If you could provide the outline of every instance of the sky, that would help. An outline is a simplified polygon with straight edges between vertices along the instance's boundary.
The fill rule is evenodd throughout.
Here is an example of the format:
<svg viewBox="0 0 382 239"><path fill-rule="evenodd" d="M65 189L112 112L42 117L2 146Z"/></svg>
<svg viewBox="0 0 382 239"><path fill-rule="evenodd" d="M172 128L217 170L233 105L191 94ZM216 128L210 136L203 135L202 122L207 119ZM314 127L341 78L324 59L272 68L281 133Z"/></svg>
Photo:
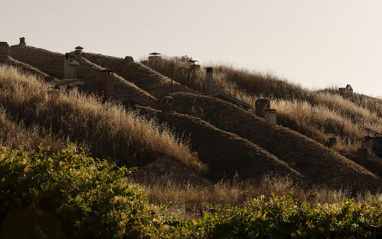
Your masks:
<svg viewBox="0 0 382 239"><path fill-rule="evenodd" d="M0 16L0 40L12 45L18 44L20 37L25 37L27 45L62 53L70 52L77 46L83 46L85 52L99 53L118 57L133 56L135 61L147 58L150 52L159 52L166 56L180 56L187 55L199 61L202 66L222 64L261 73L269 73L311 90L333 87L344 87L350 83L355 92L382 98L382 1L378 0L217 0L110 0L106 1L90 0L67 0L63 1L47 0L19 0L17 1L3 1L0 5L2 10Z"/></svg>

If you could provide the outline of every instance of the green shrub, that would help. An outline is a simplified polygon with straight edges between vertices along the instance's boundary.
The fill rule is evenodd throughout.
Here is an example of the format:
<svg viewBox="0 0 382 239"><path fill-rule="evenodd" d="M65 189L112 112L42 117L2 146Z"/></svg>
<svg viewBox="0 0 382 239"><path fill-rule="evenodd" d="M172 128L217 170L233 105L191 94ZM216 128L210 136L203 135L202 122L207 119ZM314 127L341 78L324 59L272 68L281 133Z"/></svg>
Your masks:
<svg viewBox="0 0 382 239"><path fill-rule="evenodd" d="M358 204L351 200L346 200L341 203L317 205L313 207L308 203L301 203L291 194L280 196L274 195L268 199L263 196L248 201L244 207L229 207L218 214L206 214L203 220L188 223L188 232L193 232L192 236L210 238L379 238L382 234L382 207L380 203L375 200Z"/></svg>
<svg viewBox="0 0 382 239"><path fill-rule="evenodd" d="M0 148L0 174L1 178L0 185L0 238L132 238L153 237L158 234L162 225L159 221L154 207L150 206L144 198L143 193L137 186L132 186L127 183L125 178L131 171L125 168L118 168L112 164L89 157L84 153L75 153L76 147L72 146L56 154L50 154L48 149L42 148L37 151L10 150L6 148Z"/></svg>
<svg viewBox="0 0 382 239"><path fill-rule="evenodd" d="M51 154L48 148L41 148L36 151L12 150L0 147L0 238L379 238L382 234L382 205L376 198L359 204L351 200L345 200L339 203L311 205L307 202L301 203L291 194L279 196L274 194L268 198L262 196L249 200L241 207L227 207L219 212L211 214L206 213L203 219L175 223L171 226L165 226L166 217L157 213L157 209L149 204L138 187L128 184L125 177L132 172L125 168L119 168L112 164L89 157L83 152L77 154L75 145L56 154Z"/></svg>

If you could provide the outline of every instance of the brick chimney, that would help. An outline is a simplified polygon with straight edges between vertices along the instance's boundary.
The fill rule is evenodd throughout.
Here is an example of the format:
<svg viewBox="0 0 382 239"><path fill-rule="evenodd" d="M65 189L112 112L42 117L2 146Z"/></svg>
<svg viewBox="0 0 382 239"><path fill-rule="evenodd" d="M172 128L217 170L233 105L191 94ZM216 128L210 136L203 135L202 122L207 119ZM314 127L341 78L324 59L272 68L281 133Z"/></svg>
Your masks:
<svg viewBox="0 0 382 239"><path fill-rule="evenodd" d="M108 100L114 96L114 83L115 79L114 76L113 71L109 70L101 70L100 73L102 87L102 91L104 95L104 99L107 100Z"/></svg>
<svg viewBox="0 0 382 239"><path fill-rule="evenodd" d="M213 92L214 89L213 84L213 69L212 67L208 67L206 68L207 78L207 83L206 81L207 88L207 92Z"/></svg>
<svg viewBox="0 0 382 239"><path fill-rule="evenodd" d="M67 53L65 54L64 63L64 79L75 79L76 77L76 67L79 66L79 62L75 60L75 55L71 53Z"/></svg>
<svg viewBox="0 0 382 239"><path fill-rule="evenodd" d="M26 46L25 37L18 38L20 39L19 47L20 46Z"/></svg>
<svg viewBox="0 0 382 239"><path fill-rule="evenodd" d="M82 52L84 48L80 46L76 46L78 47L75 47L75 53L74 51L75 55L81 55Z"/></svg>

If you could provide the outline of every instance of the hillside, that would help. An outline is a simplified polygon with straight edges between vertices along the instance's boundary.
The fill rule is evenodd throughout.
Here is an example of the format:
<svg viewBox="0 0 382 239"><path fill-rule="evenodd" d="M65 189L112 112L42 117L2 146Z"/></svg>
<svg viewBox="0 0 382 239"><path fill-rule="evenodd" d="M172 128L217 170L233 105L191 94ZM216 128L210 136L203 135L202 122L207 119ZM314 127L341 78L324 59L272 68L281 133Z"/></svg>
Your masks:
<svg viewBox="0 0 382 239"><path fill-rule="evenodd" d="M379 110L382 103L377 99L365 98L356 94L347 98L330 91L311 92L271 76L256 75L223 67L214 67L214 89L252 105L248 111L216 98L200 95L206 88L205 80L206 76L204 69L191 69L187 59L178 58L174 60L160 59L139 63L120 58L84 52L75 57L79 64L76 68L76 79L87 85L97 85L100 81L100 70L107 69L114 71L113 92L120 99L117 107L109 103L102 104L85 93L62 93L59 99L46 98L46 92L49 86L16 73L10 82L6 73L0 83L3 96L1 101L9 119L17 124L25 123L27 128L35 124L45 135L63 142L71 141L85 145L92 155L114 161L119 165L140 166L136 178L142 181L159 179L163 181L204 183L236 178L258 182L265 176L282 176L290 178L301 186L322 185L334 189L351 188L357 191L367 190L378 191L382 179L359 164L344 157L339 153L354 153L359 144L357 139L369 135L379 135L382 124ZM19 67L22 72L30 73L52 85L58 83L64 78L64 54L27 46L11 46L10 56L1 56L1 64ZM278 126L271 126L255 115L255 100L268 96L271 100L271 107L277 109ZM174 112L162 111L158 103L161 98L169 94L174 98ZM338 143L332 150L323 145L332 136L338 138ZM355 114L359 120L354 123L348 119ZM171 93L171 77L174 81L175 93ZM16 90L12 84L23 85Z"/></svg>
<svg viewBox="0 0 382 239"><path fill-rule="evenodd" d="M0 66L0 101L9 119L15 121L15 124L25 125L26 128L36 128L37 134L42 133L64 143L75 142L79 146L89 150L91 154L99 158L107 159L121 166L131 167L144 165L154 160L160 155L165 155L187 166L192 170L200 171L203 167L191 153L187 145L177 139L171 132L163 130L156 122L147 120L139 116L133 111L126 112L124 108L110 104L103 104L95 98L80 94L74 91L67 94L61 94L58 98L48 96L48 85L32 76L22 75L15 69L4 66ZM53 140L46 145L55 146ZM34 145L47 141L34 142ZM0 126L7 127L5 124Z"/></svg>
<svg viewBox="0 0 382 239"><path fill-rule="evenodd" d="M11 56L16 59L38 69L52 77L60 79L64 79L64 54L56 53L41 49L28 46L24 47L16 46L11 46ZM137 87L132 83L125 80L117 75L115 75L116 82L115 93L123 100L129 102L135 102L141 105L152 106L157 99L146 92ZM75 59L81 64L77 67L76 72L77 79L85 83L91 83L98 82L100 78L100 72L103 68L79 56Z"/></svg>
<svg viewBox="0 0 382 239"><path fill-rule="evenodd" d="M172 87L171 84L171 79L162 75L140 63L132 62L128 63L125 59L107 56L100 54L84 53L83 57L101 66L112 70L122 77L128 81L133 83L143 90L147 92L155 97L159 99L164 96L168 95L171 91ZM195 91L175 81L174 83L174 91L177 92L195 92Z"/></svg>
<svg viewBox="0 0 382 239"><path fill-rule="evenodd" d="M16 60L10 56L8 55L1 55L0 53L0 65L5 65L14 67L18 69L22 72L26 74L31 74L36 76L36 77L44 79L48 81L50 80L49 77L51 77L47 74L43 72L38 69L31 66L27 64Z"/></svg>
<svg viewBox="0 0 382 239"><path fill-rule="evenodd" d="M277 124L287 127L304 135L324 145L334 136L337 140L337 145L333 148L339 152L350 152L355 153L360 146L359 139L366 136L378 136L382 130L382 117L381 119L382 100L361 95L356 93L344 95L340 95L338 89L334 90L309 91L276 76L227 67L228 66L214 66L213 78L215 91L220 91L252 105L259 99L266 98L270 100L270 107L277 110ZM163 57L160 61L142 61L145 65L199 92L204 92L206 88L206 74L205 69L192 69L187 57L181 57L167 58ZM250 110L255 115L255 106Z"/></svg>
<svg viewBox="0 0 382 239"><path fill-rule="evenodd" d="M174 129L178 135L182 134L186 137L189 137L191 146L198 154L199 160L208 166L208 177L215 182L226 178L231 179L237 174L242 179L254 179L258 181L265 176L276 176L276 175L293 178L297 182L301 182L303 178L300 173L290 167L283 161L254 144L243 138L235 134L219 129L203 120L184 114L163 112L146 108L141 108L140 113L158 119L160 123L165 123Z"/></svg>
<svg viewBox="0 0 382 239"><path fill-rule="evenodd" d="M226 102L213 98L194 94L178 93L173 94L175 105L175 110L187 114L196 115L213 124L217 127L228 132L233 132L237 135L248 140L274 155L292 167L309 181L319 184L325 184L329 186L340 185L351 185L355 188L372 188L381 182L379 178L355 163L348 159L309 138L287 128L280 126L270 126L266 124L264 120L246 111ZM192 103L193 108L189 107Z"/></svg>

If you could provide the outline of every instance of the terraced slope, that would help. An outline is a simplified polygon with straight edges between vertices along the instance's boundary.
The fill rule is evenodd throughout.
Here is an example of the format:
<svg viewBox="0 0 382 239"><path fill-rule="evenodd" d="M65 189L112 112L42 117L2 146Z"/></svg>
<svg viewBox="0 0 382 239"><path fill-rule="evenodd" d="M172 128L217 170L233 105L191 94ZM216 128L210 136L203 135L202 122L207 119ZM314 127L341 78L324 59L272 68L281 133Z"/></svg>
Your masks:
<svg viewBox="0 0 382 239"><path fill-rule="evenodd" d="M146 106L150 106L155 107L157 99L151 95L147 92L141 89L132 83L126 80L117 74L114 74L115 79L116 79L114 87L114 91L121 100L125 102L130 102L141 105ZM86 59L81 57L77 60L80 64L77 69L77 78L85 82L98 82L100 78L99 70L106 69L93 63Z"/></svg>
<svg viewBox="0 0 382 239"><path fill-rule="evenodd" d="M216 181L226 177L232 177L237 171L241 179L257 179L266 174L275 174L288 175L296 179L303 179L306 183L322 184L337 189L348 186L357 190L362 189L377 190L382 181L381 179L361 166L316 142L290 129L279 126L272 127L266 124L263 119L259 118L248 112L229 103L214 98L192 93L179 93L194 91L175 82L174 102L177 113L167 113L141 107L142 114L146 114L172 126L180 134L190 135L190 139L193 150L198 152L200 160L209 166L208 178ZM99 69L108 68L116 72L117 85L116 94L126 101L133 101L140 105L154 107L157 100L171 92L171 80L151 69L139 63L127 63L124 59L88 53L84 53L82 58L78 58L80 65L77 69L77 76L79 80L89 83L99 81ZM2 61L12 61L12 57L26 66L34 67L41 76L48 75L60 79L64 78L64 55L32 47L11 46L11 56ZM166 163L166 158L158 158L157 166L150 165L156 169L161 162Z"/></svg>
<svg viewBox="0 0 382 239"><path fill-rule="evenodd" d="M101 66L112 70L122 77L128 81L133 83L143 90L147 92L155 97L159 99L162 97L171 93L171 79L168 78L142 64L133 62L131 63L122 58L118 58L99 54L83 53L83 57L96 64ZM174 91L177 92L195 92L195 91L177 82L174 82Z"/></svg>
<svg viewBox="0 0 382 239"><path fill-rule="evenodd" d="M22 47L18 45L14 45L16 46L11 46L11 52L10 56L15 59L21 62L28 64L53 77L60 79L64 79L64 54L49 51L44 49L28 46Z"/></svg>
<svg viewBox="0 0 382 239"><path fill-rule="evenodd" d="M49 75L43 72L38 69L27 64L19 61L15 59L8 55L0 55L0 65L2 65L2 64L10 66L15 67L21 71L21 72L31 74L36 76L39 78L48 79L49 77Z"/></svg>
<svg viewBox="0 0 382 239"><path fill-rule="evenodd" d="M11 56L16 59L32 66L49 75L60 79L64 79L64 54L57 53L38 48L28 46L24 47L16 46L11 46ZM128 81L117 75L115 75L116 81L115 92L121 100L137 103L146 106L154 106L157 99ZM81 64L76 69L76 73L77 79L86 83L97 82L100 80L100 75L99 70L105 69L93 63L88 60L78 56L76 60Z"/></svg>
<svg viewBox="0 0 382 239"><path fill-rule="evenodd" d="M251 142L236 135L219 129L212 125L200 119L188 115L176 113L163 112L147 108L141 108L141 113L154 117L162 123L168 124L172 128L173 126L178 135L183 135L190 138L190 142L192 146L192 150L196 151L201 162L208 166L208 177L215 182L224 179L232 179L237 174L240 179L251 179L260 180L264 175L275 176L287 176L297 181L301 182L303 178L301 174L276 157Z"/></svg>
<svg viewBox="0 0 382 239"><path fill-rule="evenodd" d="M232 132L241 137L246 139L267 151L294 168L308 180L314 183L327 185L330 187L338 188L342 186L351 186L355 189L362 189L367 188L373 191L382 182L380 178L365 169L359 165L337 153L327 148L313 140L287 128L280 126L270 126L265 123L264 119L259 118L248 112L231 104L225 102L211 97L202 96L197 94L177 93L171 95L174 97L175 110L185 114L196 115L219 128L225 131Z"/></svg>

